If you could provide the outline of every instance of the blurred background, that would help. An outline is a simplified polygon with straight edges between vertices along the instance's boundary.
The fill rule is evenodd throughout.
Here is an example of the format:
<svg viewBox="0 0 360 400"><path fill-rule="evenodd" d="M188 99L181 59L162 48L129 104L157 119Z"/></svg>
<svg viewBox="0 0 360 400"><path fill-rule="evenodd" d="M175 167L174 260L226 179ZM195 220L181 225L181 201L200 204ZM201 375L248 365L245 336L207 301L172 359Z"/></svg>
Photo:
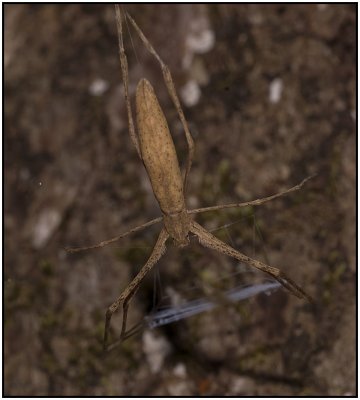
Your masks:
<svg viewBox="0 0 360 400"><path fill-rule="evenodd" d="M107 239L160 215L147 175L129 139L120 67L113 5L30 5L12 4L4 7L5 125L5 259L4 268L5 329L4 394L13 396L138 395L355 395L355 117L356 5L296 4L261 5L125 5L171 70L197 147L189 181L188 208L262 198L297 184L308 175L318 174L300 191L257 208L223 210L197 216L197 220L223 240L249 255L282 269L316 299L316 306L309 305L280 289L270 295L262 294L238 304L224 304L214 310L167 326L139 333L111 352L103 354L101 346L106 308L115 300L145 262L161 228L156 225L106 248L70 255L63 249L68 246L85 246ZM261 282L265 276L200 246L193 237L189 247L177 250L169 243L167 252L139 290L130 307L129 324L136 323L151 311L160 291L170 299L207 296L238 284ZM185 160L187 148L180 122L168 96L160 70L131 28L125 35L132 95L140 78L147 77L155 87L170 126L181 163ZM121 311L112 321L113 338L120 332Z"/></svg>

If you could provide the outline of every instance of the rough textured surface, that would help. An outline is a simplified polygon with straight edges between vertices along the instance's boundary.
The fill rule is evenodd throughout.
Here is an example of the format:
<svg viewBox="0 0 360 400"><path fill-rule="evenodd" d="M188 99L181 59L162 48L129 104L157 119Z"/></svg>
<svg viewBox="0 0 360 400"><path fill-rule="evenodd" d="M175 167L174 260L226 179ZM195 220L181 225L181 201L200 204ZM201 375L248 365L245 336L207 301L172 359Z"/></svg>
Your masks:
<svg viewBox="0 0 360 400"><path fill-rule="evenodd" d="M232 307L226 306L152 332L151 336L134 336L121 347L106 355L100 352L105 310L145 262L159 231L156 226L119 242L116 246L69 256L62 250L65 246L87 245L111 237L160 214L147 177L128 136L113 8L108 5L5 5L5 185L5 395L52 395L336 395L355 394L355 92L355 5L256 5L189 5L131 6L127 7L171 69L177 86L189 107L183 107L196 143L196 155L189 182L188 206L192 208L265 196L296 184L313 172L319 175L302 191L255 209L256 222L263 239L254 241L254 227L243 211L231 210L206 214L197 220L212 229L243 219L228 228L215 233L247 254L281 267L317 299L316 309L280 290L270 296L262 295ZM158 266L164 293L187 298L190 287L203 287L194 294L216 296L220 278L226 278L229 287L236 283L233 273L237 263L193 244L181 250L171 248ZM132 33L136 57L126 36L132 95L140 78L145 77L153 84L166 114L181 162L185 160L186 145L180 125L162 81L160 70ZM153 280L150 276L131 304L129 324L138 322L153 306ZM236 274L236 280L256 282L262 276L253 273ZM120 328L120 315L113 322L114 330Z"/></svg>

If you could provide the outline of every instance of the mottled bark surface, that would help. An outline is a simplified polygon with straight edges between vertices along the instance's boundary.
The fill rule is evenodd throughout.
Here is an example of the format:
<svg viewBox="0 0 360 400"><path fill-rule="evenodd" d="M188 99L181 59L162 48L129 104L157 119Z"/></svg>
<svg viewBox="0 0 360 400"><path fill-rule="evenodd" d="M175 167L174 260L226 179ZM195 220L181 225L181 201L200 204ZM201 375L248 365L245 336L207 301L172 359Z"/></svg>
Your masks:
<svg viewBox="0 0 360 400"><path fill-rule="evenodd" d="M104 356L101 347L105 311L145 262L160 230L156 225L103 249L67 256L63 247L87 245L107 239L160 214L145 171L129 139L119 63L114 9L109 5L5 5L5 261L4 265L5 329L5 395L336 395L355 394L355 71L355 6L347 5L195 5L126 6L171 70L178 89L185 99L184 110L197 147L189 182L188 208L194 208L267 196L294 185L313 172L318 174L303 190L255 209L256 222L263 238L255 237L250 210L213 211L196 219L210 230L238 220L242 221L214 233L244 253L281 268L303 286L318 301L314 308L281 290L232 306L224 305L211 312L130 338L123 346ZM238 266L230 259L200 247L193 239L190 247L179 250L171 247L158 266L163 292L187 298L190 288L196 285L195 297L221 289L220 278L231 288L235 283L260 281L263 276L255 272L232 275ZM178 118L165 89L160 70L132 32L136 55L126 34L132 96L140 77L152 82L168 120L181 163L185 162L187 146ZM130 307L130 323L135 323L150 311L153 303L153 278L149 275ZM121 315L114 317L113 330L119 334Z"/></svg>

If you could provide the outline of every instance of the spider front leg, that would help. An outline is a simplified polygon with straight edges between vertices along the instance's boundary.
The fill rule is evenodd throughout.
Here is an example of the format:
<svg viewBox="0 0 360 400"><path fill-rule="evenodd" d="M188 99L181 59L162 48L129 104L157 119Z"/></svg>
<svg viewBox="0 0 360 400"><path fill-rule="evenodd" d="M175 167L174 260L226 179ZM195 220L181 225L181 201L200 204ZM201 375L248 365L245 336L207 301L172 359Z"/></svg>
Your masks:
<svg viewBox="0 0 360 400"><path fill-rule="evenodd" d="M120 59L124 90L125 101L127 110L130 137L135 147L140 159L142 159L138 135L136 134L130 99L129 92L129 78L127 57L126 57L123 40L122 17L122 13L119 5L115 5L115 12L118 32L119 50Z"/></svg>
<svg viewBox="0 0 360 400"><path fill-rule="evenodd" d="M130 301L135 294L138 288L148 272L149 272L165 252L166 248L165 243L168 238L168 234L165 229L162 229L157 241L149 258L145 265L144 265L140 271L119 297L108 309L106 313L105 326L103 345L104 350L108 350L108 335L112 316L117 310L122 303L123 305L123 316L121 333L120 337L120 341L124 340L127 336L126 328L127 318L127 314Z"/></svg>
<svg viewBox="0 0 360 400"><path fill-rule="evenodd" d="M169 94L176 109L183 127L188 147L188 155L186 164L186 168L184 174L184 193L186 193L187 183L188 176L191 168L195 148L194 141L191 134L183 111L179 100L169 67L164 63L159 55L134 20L127 12L126 16L137 32L140 38L147 49L155 58L158 62L161 68L166 86Z"/></svg>
<svg viewBox="0 0 360 400"><path fill-rule="evenodd" d="M200 243L204 246L234 258L250 266L265 272L274 278L283 286L291 292L291 293L299 298L303 298L311 302L313 302L312 298L301 288L281 271L277 268L269 266L259 261L253 259L239 252L217 238L200 225L193 221L190 229L199 239Z"/></svg>

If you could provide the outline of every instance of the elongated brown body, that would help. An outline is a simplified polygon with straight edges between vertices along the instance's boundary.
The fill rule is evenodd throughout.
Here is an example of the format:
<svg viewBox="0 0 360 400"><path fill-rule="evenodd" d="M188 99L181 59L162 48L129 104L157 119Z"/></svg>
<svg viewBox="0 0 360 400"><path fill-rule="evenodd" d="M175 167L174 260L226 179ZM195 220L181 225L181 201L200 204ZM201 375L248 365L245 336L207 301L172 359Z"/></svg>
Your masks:
<svg viewBox="0 0 360 400"><path fill-rule="evenodd" d="M166 119L160 106L153 88L146 79L142 79L137 86L136 95L137 124L138 126L140 147L141 155L150 179L155 196L164 215L164 224L170 236L173 237L178 246L185 246L188 242L187 236L190 226L190 218L186 209L183 190L183 183L175 147L168 126Z"/></svg>
<svg viewBox="0 0 360 400"><path fill-rule="evenodd" d="M136 94L137 120L139 134L141 155L150 178L155 195L159 203L161 210L166 214L172 214L180 212L185 206L183 191L183 184L177 156L174 144L165 117L159 104L153 88L146 79L142 79L138 84Z"/></svg>

